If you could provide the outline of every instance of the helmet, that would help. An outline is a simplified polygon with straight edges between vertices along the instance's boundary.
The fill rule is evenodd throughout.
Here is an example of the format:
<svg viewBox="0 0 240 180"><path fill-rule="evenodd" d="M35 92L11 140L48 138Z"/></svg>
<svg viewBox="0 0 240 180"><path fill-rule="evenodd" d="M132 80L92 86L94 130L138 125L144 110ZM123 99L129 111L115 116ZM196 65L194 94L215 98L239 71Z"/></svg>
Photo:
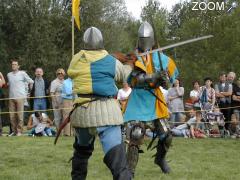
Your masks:
<svg viewBox="0 0 240 180"><path fill-rule="evenodd" d="M84 43L84 49L91 50L93 50L104 49L102 33L101 32L98 28L94 27L91 27L87 29L84 33L83 39Z"/></svg>
<svg viewBox="0 0 240 180"><path fill-rule="evenodd" d="M143 22L139 28L138 33L138 48L139 48L144 51L145 51L152 48L154 45L154 34L152 26L147 22L145 22L147 21Z"/></svg>

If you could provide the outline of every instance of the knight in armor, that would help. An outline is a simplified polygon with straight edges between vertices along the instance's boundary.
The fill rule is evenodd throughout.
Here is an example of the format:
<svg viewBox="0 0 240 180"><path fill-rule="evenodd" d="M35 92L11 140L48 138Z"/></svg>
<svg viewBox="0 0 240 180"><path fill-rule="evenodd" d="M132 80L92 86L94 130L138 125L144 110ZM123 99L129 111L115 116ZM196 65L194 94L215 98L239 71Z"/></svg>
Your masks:
<svg viewBox="0 0 240 180"><path fill-rule="evenodd" d="M163 94L160 89L160 86L166 86L167 83L174 83L175 79L179 74L174 62L172 59L160 52L151 52L155 45L154 34L152 26L147 22L143 22L138 31L138 41L137 54L146 53L146 55L138 55L137 60L134 65L134 69L130 75L129 82L133 88L128 100L126 108L124 112L124 119L129 125L130 123L128 150L127 155L129 165L133 175L138 161L140 149L140 145L143 144L143 138L147 128L153 132L153 138L148 148L151 148L154 140L158 139L156 147L156 153L154 162L160 167L163 173L170 173L170 168L166 160L166 156L172 141L172 137L167 120L169 117L169 113Z"/></svg>
<svg viewBox="0 0 240 180"><path fill-rule="evenodd" d="M118 60L109 54L104 48L102 35L99 29L91 27L85 31L83 39L84 45L84 50L81 50L80 52L73 56L68 71L69 77L73 79L74 88L73 89L77 97L74 102L75 106L70 116L72 124L76 133L74 145L73 143L74 151L72 161L72 170L71 175L73 180L85 180L87 175L88 160L91 156L94 149L95 136L98 135L104 152L104 162L111 171L114 180L130 180L132 175L127 165L127 160L124 143L123 144L121 133L121 125L123 122L123 116L118 102L115 98L118 91L115 84L115 81L121 82L128 77L132 69L129 65L124 65Z"/></svg>

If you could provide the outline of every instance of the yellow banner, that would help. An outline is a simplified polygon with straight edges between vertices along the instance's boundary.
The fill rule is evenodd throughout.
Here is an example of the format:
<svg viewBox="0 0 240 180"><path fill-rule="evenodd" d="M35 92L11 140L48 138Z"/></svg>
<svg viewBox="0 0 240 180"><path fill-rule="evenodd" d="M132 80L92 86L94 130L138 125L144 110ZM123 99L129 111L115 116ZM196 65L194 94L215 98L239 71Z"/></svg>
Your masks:
<svg viewBox="0 0 240 180"><path fill-rule="evenodd" d="M80 0L72 0L72 15L74 18L77 26L80 31L80 19L79 12Z"/></svg>

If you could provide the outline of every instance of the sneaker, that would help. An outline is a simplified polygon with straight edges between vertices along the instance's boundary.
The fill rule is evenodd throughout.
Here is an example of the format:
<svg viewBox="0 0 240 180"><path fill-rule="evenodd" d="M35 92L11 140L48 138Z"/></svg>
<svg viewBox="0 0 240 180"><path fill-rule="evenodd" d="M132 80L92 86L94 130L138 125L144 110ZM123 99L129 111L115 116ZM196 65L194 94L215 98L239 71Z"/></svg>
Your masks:
<svg viewBox="0 0 240 180"><path fill-rule="evenodd" d="M22 133L17 133L17 136L22 136Z"/></svg>
<svg viewBox="0 0 240 180"><path fill-rule="evenodd" d="M8 135L8 136L12 137L10 136L16 136L16 134L14 132Z"/></svg>

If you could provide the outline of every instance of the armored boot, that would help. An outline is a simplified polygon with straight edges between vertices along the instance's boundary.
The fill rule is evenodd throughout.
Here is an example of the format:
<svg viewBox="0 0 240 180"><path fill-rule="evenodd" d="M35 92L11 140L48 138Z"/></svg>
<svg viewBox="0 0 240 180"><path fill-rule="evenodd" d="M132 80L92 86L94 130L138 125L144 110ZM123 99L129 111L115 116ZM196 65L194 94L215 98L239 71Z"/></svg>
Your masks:
<svg viewBox="0 0 240 180"><path fill-rule="evenodd" d="M155 162L154 160L155 164L156 164L160 167L163 173L170 173L171 170L167 163L165 158L168 150L171 144L172 140L172 135L169 133L163 140L159 139L157 147L157 152L155 158Z"/></svg>
<svg viewBox="0 0 240 180"><path fill-rule="evenodd" d="M129 144L128 146L127 155L127 160L129 167L129 168L131 172L133 177L134 177L136 167L138 162L139 156L139 147L137 145L133 145Z"/></svg>
<svg viewBox="0 0 240 180"><path fill-rule="evenodd" d="M110 149L112 150L108 151L104 158L104 162L111 171L111 172L113 176L113 180L130 180L132 179L132 175L129 169L128 168L127 161L124 144L120 144Z"/></svg>
<svg viewBox="0 0 240 180"><path fill-rule="evenodd" d="M87 146L81 146L77 144L77 140L76 140L73 146L75 150L73 155L72 162L72 173L71 171L72 180L85 180L87 175L87 171L88 161L89 157L91 156L94 149L94 147L93 143Z"/></svg>

